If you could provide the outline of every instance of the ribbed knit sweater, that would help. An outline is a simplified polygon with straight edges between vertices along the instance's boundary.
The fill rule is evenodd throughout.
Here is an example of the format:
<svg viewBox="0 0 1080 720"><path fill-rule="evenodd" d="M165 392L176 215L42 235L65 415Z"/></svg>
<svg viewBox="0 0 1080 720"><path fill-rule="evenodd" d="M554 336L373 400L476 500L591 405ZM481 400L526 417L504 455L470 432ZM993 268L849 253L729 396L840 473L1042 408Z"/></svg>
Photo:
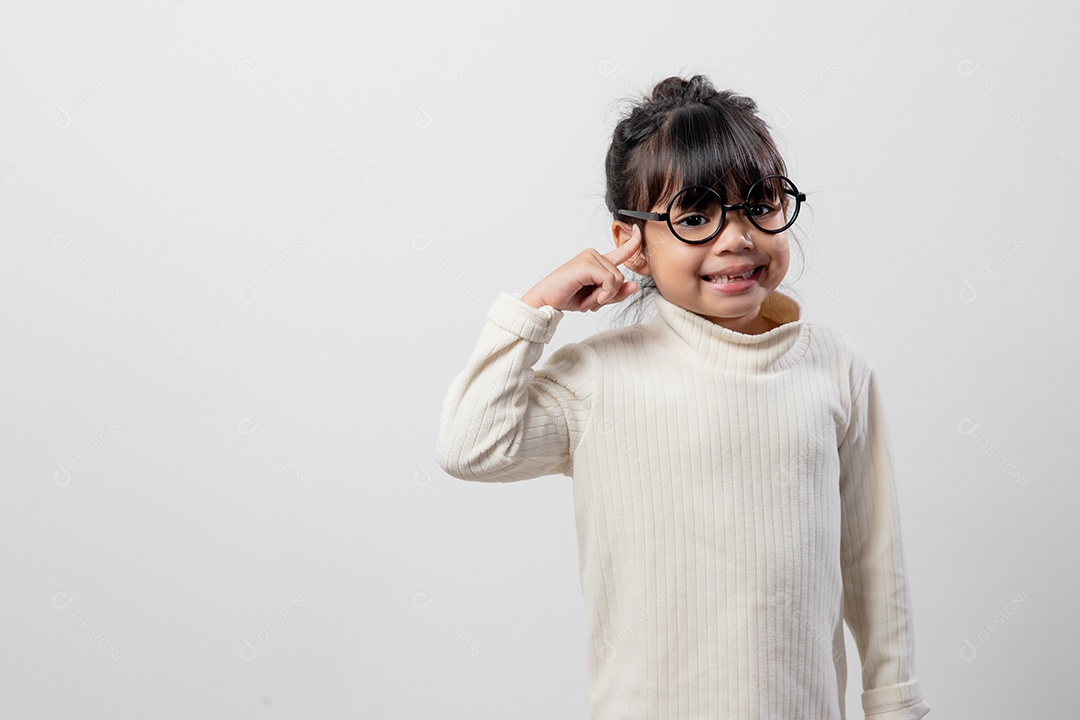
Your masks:
<svg viewBox="0 0 1080 720"><path fill-rule="evenodd" d="M477 481L515 481L557 474L571 476L586 625L587 719L600 720L844 720L847 657L842 623L848 622L862 662L863 711L873 720L917 720L930 712L914 673L914 636L891 460L876 373L855 341L839 330L803 319L801 304L781 291L772 291L761 312L782 325L759 335L732 331L654 294L656 314L639 324L604 331L560 347L534 370L564 313L549 306L534 309L517 294L502 292L489 310L476 347L444 398L436 451L439 464L451 477Z"/></svg>

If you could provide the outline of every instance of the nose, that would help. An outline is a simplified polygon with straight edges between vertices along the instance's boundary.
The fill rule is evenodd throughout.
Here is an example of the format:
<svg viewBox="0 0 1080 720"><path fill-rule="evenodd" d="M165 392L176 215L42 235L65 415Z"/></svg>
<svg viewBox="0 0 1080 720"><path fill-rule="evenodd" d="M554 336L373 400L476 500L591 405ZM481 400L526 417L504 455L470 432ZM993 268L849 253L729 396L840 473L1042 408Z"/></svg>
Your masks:
<svg viewBox="0 0 1080 720"><path fill-rule="evenodd" d="M751 237L754 227L745 216L744 210L726 211L723 225L719 234L712 242L714 253L737 252L754 245Z"/></svg>

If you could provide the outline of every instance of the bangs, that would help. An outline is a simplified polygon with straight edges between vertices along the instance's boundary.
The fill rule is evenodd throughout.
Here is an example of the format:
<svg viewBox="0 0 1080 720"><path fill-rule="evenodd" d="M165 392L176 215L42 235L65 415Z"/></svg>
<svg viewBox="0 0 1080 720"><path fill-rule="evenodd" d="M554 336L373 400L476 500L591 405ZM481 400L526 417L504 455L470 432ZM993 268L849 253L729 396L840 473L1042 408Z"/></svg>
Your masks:
<svg viewBox="0 0 1080 720"><path fill-rule="evenodd" d="M741 202L756 181L768 175L777 174L786 175L786 167L762 121L752 122L745 117L713 106L695 104L675 110L638 150L631 173L642 180L634 196L635 206L647 210L664 204L681 189L695 184L713 188L730 204Z"/></svg>

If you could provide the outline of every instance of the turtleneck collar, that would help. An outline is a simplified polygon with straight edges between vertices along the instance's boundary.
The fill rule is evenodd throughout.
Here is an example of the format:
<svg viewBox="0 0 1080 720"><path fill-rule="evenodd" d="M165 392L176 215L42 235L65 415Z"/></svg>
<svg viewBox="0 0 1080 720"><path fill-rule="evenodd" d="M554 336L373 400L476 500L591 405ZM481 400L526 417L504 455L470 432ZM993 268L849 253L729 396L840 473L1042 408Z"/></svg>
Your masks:
<svg viewBox="0 0 1080 720"><path fill-rule="evenodd" d="M661 343L703 365L709 369L736 375L764 375L781 371L798 362L805 352L810 342L809 331L802 317L802 307L793 297L774 289L762 304L761 315L782 324L762 334L746 334L726 328L667 300L657 291L654 296L657 313L644 324Z"/></svg>

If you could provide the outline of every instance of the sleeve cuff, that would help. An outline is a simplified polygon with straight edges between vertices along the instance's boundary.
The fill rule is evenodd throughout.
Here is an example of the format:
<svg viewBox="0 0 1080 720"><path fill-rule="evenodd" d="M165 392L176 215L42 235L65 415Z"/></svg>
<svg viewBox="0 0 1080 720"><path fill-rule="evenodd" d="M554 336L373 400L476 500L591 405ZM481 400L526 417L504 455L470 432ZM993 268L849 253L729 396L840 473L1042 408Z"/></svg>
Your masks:
<svg viewBox="0 0 1080 720"><path fill-rule="evenodd" d="M923 699L918 680L911 680L904 683L878 689L864 691L861 696L861 702L867 720L918 720L930 712L929 706Z"/></svg>
<svg viewBox="0 0 1080 720"><path fill-rule="evenodd" d="M553 336L559 322L565 314L561 310L548 306L535 308L521 300L521 293L511 293L503 290L488 311L487 319L503 329L529 341L547 344Z"/></svg>

